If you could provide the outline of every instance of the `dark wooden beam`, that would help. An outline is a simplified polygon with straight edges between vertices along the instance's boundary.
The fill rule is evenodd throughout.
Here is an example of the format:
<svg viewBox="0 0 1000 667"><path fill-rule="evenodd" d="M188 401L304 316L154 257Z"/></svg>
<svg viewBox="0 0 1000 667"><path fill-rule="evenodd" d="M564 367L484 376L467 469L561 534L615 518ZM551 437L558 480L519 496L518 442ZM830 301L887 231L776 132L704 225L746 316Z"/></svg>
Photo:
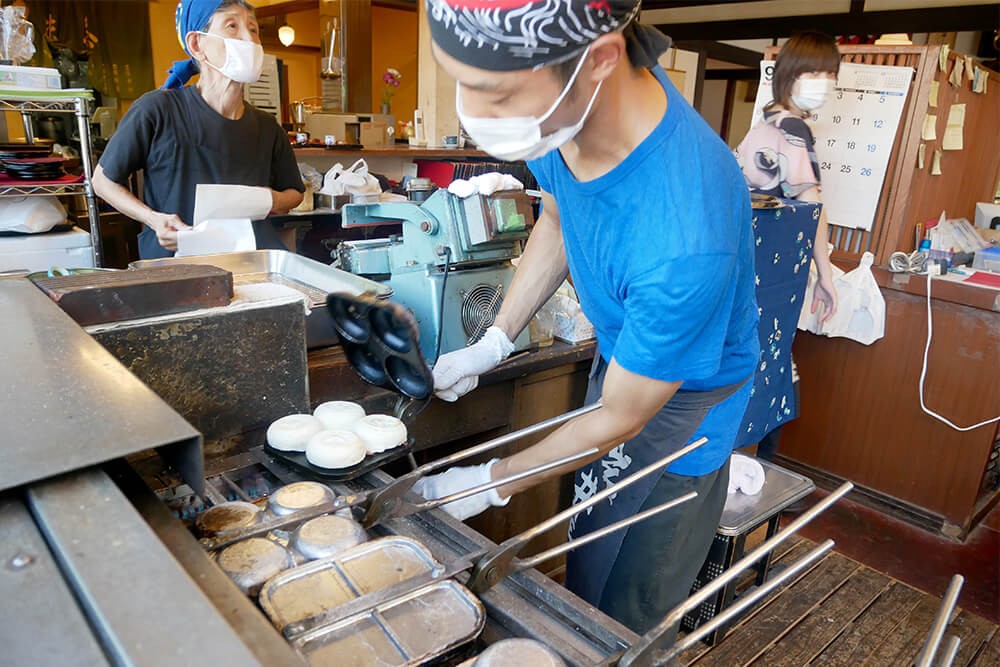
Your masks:
<svg viewBox="0 0 1000 667"><path fill-rule="evenodd" d="M314 10L318 10L318 0L288 0L288 1L255 8L255 14L258 19L268 17L298 12Z"/></svg>
<svg viewBox="0 0 1000 667"><path fill-rule="evenodd" d="M995 4L943 8L871 12L855 15L849 13L726 21L663 24L655 26L677 41L768 38L789 36L800 30L819 29L834 35L930 32L987 31L991 33L997 28L997 12ZM647 11L656 7L646 6Z"/></svg>
<svg viewBox="0 0 1000 667"><path fill-rule="evenodd" d="M416 0L372 0L372 6L416 12L417 10L417 5Z"/></svg>
<svg viewBox="0 0 1000 667"><path fill-rule="evenodd" d="M762 58L763 54L759 52L710 40L681 40L673 42L675 47L684 50L705 53L708 58L744 66L756 68Z"/></svg>
<svg viewBox="0 0 1000 667"><path fill-rule="evenodd" d="M734 68L720 69L706 69L705 74L705 80L725 80L729 81L748 80L757 80L760 76L760 71L759 66L753 69ZM760 61L764 57L758 58L758 66Z"/></svg>

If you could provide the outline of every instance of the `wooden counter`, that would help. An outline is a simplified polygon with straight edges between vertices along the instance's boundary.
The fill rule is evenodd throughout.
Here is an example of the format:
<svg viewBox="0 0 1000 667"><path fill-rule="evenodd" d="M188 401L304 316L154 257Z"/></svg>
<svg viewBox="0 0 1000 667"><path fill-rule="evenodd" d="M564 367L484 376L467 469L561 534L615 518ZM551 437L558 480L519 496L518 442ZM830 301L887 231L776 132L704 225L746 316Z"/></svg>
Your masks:
<svg viewBox="0 0 1000 667"><path fill-rule="evenodd" d="M850 479L859 485L859 493L873 505L924 527L954 537L963 537L1000 499L1000 491L984 483L984 472L998 435L997 423L960 433L922 412L918 392L926 335L926 279L921 276L896 276L876 267L875 273L886 302L886 336L869 347L843 338L827 338L799 331L793 349L801 377L801 417L785 426L779 450L782 462L820 480ZM1000 291L941 279L932 281L933 337L925 386L926 406L964 427L1000 414Z"/></svg>

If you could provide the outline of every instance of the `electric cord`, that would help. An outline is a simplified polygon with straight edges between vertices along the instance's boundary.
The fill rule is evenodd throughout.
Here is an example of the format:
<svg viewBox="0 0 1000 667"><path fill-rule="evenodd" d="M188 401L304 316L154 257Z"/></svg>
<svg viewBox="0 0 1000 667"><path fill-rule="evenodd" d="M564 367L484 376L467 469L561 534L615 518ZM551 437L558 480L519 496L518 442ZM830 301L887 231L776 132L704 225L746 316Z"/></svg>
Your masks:
<svg viewBox="0 0 1000 667"><path fill-rule="evenodd" d="M449 274L451 254L451 248L445 245L444 251L445 257L444 272L442 280L441 294L439 301L439 307L438 318L440 323L437 331L434 360L434 364L436 364L440 354L444 324L444 307L446 292L446 288Z"/></svg>
<svg viewBox="0 0 1000 667"><path fill-rule="evenodd" d="M1000 421L1000 415L991 419L985 420L974 425L964 427L958 426L943 416L929 409L926 405L924 395L924 386L928 365L928 359L933 333L933 325L931 303L931 293L932 271L927 271L926 299L927 313L927 335L919 384L919 397L922 410L929 415L956 430L962 432L970 431L992 423Z"/></svg>

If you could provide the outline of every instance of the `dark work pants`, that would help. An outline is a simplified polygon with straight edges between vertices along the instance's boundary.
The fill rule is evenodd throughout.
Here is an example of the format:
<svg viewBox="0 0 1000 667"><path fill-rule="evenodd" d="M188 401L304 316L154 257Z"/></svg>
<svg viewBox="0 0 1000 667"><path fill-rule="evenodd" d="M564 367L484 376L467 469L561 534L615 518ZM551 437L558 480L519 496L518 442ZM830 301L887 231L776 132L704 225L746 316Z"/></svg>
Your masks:
<svg viewBox="0 0 1000 667"><path fill-rule="evenodd" d="M599 608L634 631L641 634L656 626L670 610L686 598L706 558L718 527L728 490L729 469L728 462L715 472L699 477L691 477L664 473L641 509L646 510L691 491L699 493L697 498L640 522L629 529L603 592ZM666 638L666 646L674 642L677 630L675 625Z"/></svg>

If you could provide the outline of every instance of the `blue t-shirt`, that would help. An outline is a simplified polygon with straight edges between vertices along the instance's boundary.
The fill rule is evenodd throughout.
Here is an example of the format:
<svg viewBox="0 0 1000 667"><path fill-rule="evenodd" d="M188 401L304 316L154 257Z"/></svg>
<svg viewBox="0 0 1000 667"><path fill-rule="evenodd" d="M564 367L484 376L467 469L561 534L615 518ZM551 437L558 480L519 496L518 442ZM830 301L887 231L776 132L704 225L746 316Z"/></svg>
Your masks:
<svg viewBox="0 0 1000 667"><path fill-rule="evenodd" d="M705 391L744 381L752 375L758 355L757 328L750 202L745 181L732 152L679 93L659 66L652 71L667 93L667 109L657 128L626 158L604 176L582 183L573 176L557 150L528 164L542 188L556 199L569 267L583 310L594 326L602 356L639 375L663 381L683 381L684 391ZM732 445L732 435L727 442L714 441L670 467L677 474L702 475L717 469L728 458ZM735 434L742 408L712 410L700 429ZM735 425L707 423L715 418L728 420L731 411ZM740 391L728 400L746 401L746 392Z"/></svg>

